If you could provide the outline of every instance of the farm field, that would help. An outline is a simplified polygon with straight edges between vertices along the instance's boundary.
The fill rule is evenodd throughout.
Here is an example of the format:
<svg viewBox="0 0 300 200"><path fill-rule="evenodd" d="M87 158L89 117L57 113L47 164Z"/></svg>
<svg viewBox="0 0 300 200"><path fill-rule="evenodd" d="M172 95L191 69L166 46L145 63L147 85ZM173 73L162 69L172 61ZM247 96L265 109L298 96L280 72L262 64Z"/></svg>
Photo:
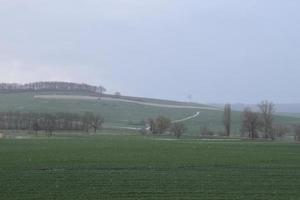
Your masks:
<svg viewBox="0 0 300 200"><path fill-rule="evenodd" d="M61 94L56 92L49 92L47 93L22 93L0 94L0 111L38 112L61 112L82 113L86 111L90 111L96 113L100 113L104 118L104 127L120 126L121 127L142 127L141 122L150 118L154 118L162 115L174 120L182 119L193 115L199 111L199 115L195 118L184 122L187 127L187 131L186 134L195 136L199 135L200 130L205 126L209 129L216 132L223 131L223 111L191 108L175 108L150 106L127 102L89 99L45 99L33 98L37 95L42 95ZM240 135L241 114L240 112L232 112L232 126L233 134ZM299 122L299 118L287 116L277 116L274 121L277 122L287 124L294 124ZM173 103L168 101L148 100L152 103ZM88 94L67 93L73 95L86 95ZM142 101L147 103L147 98ZM202 108L206 105L199 104ZM190 106L196 106L193 102ZM182 105L190 105L186 103Z"/></svg>
<svg viewBox="0 0 300 200"><path fill-rule="evenodd" d="M163 140L154 137L124 134L103 134L95 136L57 136L52 138L12 139L0 139L0 199L12 200L21 199L54 199L69 200L106 199L199 199L211 200L224 199L263 200L267 199L278 200L297 200L300 196L300 159L299 155L300 145L296 143L237 141Z"/></svg>

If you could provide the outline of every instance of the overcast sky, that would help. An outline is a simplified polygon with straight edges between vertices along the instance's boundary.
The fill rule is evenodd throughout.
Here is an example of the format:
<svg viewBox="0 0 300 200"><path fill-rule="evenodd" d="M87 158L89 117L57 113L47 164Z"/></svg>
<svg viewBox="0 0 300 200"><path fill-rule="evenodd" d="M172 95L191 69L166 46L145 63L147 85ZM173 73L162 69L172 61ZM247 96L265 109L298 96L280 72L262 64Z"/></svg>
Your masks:
<svg viewBox="0 0 300 200"><path fill-rule="evenodd" d="M277 103L300 102L300 0L294 0L102 0L0 0L0 82L26 82L52 80L82 82L104 86L110 91L119 91L124 94L181 100L187 100L188 93L192 95L195 102L233 102L255 103L263 99L270 99Z"/></svg>

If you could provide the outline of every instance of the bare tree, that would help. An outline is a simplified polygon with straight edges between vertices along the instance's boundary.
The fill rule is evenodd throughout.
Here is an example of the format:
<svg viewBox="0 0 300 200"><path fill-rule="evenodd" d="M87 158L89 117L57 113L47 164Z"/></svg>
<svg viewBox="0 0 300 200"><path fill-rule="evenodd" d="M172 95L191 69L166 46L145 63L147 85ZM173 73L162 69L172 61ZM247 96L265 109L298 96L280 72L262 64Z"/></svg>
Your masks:
<svg viewBox="0 0 300 200"><path fill-rule="evenodd" d="M225 104L224 109L224 116L223 121L225 129L226 136L230 136L231 130L231 105L229 104Z"/></svg>
<svg viewBox="0 0 300 200"><path fill-rule="evenodd" d="M171 124L171 120L163 116L161 116L155 119L149 119L150 129L150 130L152 134L161 134L167 131L169 128Z"/></svg>
<svg viewBox="0 0 300 200"><path fill-rule="evenodd" d="M214 132L210 130L207 126L208 125L204 125L201 129L200 131L200 135L203 136L214 136Z"/></svg>
<svg viewBox="0 0 300 200"><path fill-rule="evenodd" d="M274 124L272 128L272 134L276 137L282 137L287 134L290 130L289 127L281 124Z"/></svg>
<svg viewBox="0 0 300 200"><path fill-rule="evenodd" d="M91 125L91 126L94 130L94 133L96 133L98 129L101 129L102 127L102 125L104 121L103 117L99 115L96 114L91 117L91 123L90 121Z"/></svg>
<svg viewBox="0 0 300 200"><path fill-rule="evenodd" d="M295 133L295 140L300 142L300 125L296 125L298 126L295 126L295 131L294 129Z"/></svg>
<svg viewBox="0 0 300 200"><path fill-rule="evenodd" d="M167 131L169 128L171 124L171 120L163 116L161 116L157 118L155 124L156 129L157 133L161 134Z"/></svg>
<svg viewBox="0 0 300 200"><path fill-rule="evenodd" d="M258 106L260 110L262 119L262 124L264 131L264 138L276 139L275 138L273 131L273 121L275 110L275 106L273 103L266 100L267 101L262 101Z"/></svg>
<svg viewBox="0 0 300 200"><path fill-rule="evenodd" d="M155 120L153 118L149 118L148 120L149 130L152 134L153 133L155 132Z"/></svg>
<svg viewBox="0 0 300 200"><path fill-rule="evenodd" d="M254 139L258 137L258 130L261 126L261 121L258 113L252 111L251 108L245 108L243 112L242 130L246 132L247 133L249 138Z"/></svg>
<svg viewBox="0 0 300 200"><path fill-rule="evenodd" d="M40 126L39 121L38 119L34 119L32 126L33 132L34 130L35 135L38 135L38 131L40 130Z"/></svg>
<svg viewBox="0 0 300 200"><path fill-rule="evenodd" d="M50 114L46 114L44 117L43 122L44 120L43 125L43 127L46 133L46 135L50 137L55 129L56 125L56 119L54 115Z"/></svg>
<svg viewBox="0 0 300 200"><path fill-rule="evenodd" d="M186 128L184 124L179 122L177 123L172 124L171 128L171 132L179 139L186 130Z"/></svg>
<svg viewBox="0 0 300 200"><path fill-rule="evenodd" d="M88 133L90 128L91 128L91 123L93 119L94 115L92 112L85 112L82 118L82 124L83 128L82 129L86 132Z"/></svg>

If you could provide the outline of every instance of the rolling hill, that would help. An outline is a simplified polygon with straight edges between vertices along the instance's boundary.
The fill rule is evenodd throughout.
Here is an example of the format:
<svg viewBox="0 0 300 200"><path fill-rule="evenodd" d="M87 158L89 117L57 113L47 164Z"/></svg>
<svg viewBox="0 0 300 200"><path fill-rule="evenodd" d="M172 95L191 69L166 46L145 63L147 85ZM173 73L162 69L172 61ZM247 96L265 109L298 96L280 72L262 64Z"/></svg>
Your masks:
<svg viewBox="0 0 300 200"><path fill-rule="evenodd" d="M201 128L206 127L214 131L218 132L223 130L223 124L222 120L223 112L215 107L194 103L169 101L167 100L151 99L136 97L116 97L113 95L104 95L103 97L99 98L84 92L64 91L48 91L28 92L6 93L0 93L0 111L36 112L59 112L82 113L89 111L96 113L100 113L105 119L104 127L130 127L137 128L142 126L142 121L145 120L162 115L168 117L173 120L178 120L192 116L199 111L199 113L196 117L184 122L188 128L187 133L191 135L198 135ZM239 134L241 113L235 110L232 115L233 132L238 135ZM276 121L281 123L290 124L297 123L300 119L287 116L276 116Z"/></svg>
<svg viewBox="0 0 300 200"><path fill-rule="evenodd" d="M208 105L196 103L175 101L149 98L125 96L118 94L115 95L102 93L106 90L101 86L95 86L84 84L61 82L36 82L38 83L20 84L0 84L0 112L12 111L17 112L47 112L51 113L62 112L82 114L87 111L101 114L105 120L104 127L109 128L124 127L133 129L142 127L143 121L160 116L165 116L174 121L184 119L183 121L188 128L187 133L190 135L199 135L200 130L204 127L216 132L223 132L223 112L222 107ZM299 117L284 114L276 116L275 122L289 125L299 123ZM241 122L241 112L238 110L232 112L232 130L234 134L239 135Z"/></svg>

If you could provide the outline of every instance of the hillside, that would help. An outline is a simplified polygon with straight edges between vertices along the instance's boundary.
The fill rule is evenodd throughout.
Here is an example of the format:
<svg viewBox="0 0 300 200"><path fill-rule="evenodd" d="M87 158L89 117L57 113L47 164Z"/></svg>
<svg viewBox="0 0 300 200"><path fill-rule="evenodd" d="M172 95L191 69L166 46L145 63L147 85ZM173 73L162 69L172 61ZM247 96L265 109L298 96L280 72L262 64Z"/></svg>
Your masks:
<svg viewBox="0 0 300 200"><path fill-rule="evenodd" d="M49 92L42 92L4 93L0 94L0 111L38 112L59 112L82 113L88 111L101 114L105 120L104 127L141 127L142 121L152 117L156 117L162 115L175 120L186 118L195 115L195 113L200 112L198 116L184 122L187 125L188 129L187 133L191 135L198 135L201 128L206 127L215 131L223 131L223 124L222 120L223 112L213 107L200 104L181 102L175 102L171 101L132 97L126 97L123 99L127 100L132 99L129 101L122 101L122 97L115 97L111 95L104 96L101 98L90 96L86 93L82 92L68 92L70 91L60 92L55 91L53 92L47 91ZM241 113L235 111L232 115L233 132L237 135L239 134ZM288 124L292 124L296 123L300 120L297 118L285 116L279 116L275 118L277 122ZM150 103L150 105L130 102L134 100L139 100L144 103ZM157 104L161 103L162 106L153 106L154 101ZM50 97L65 97L63 98L48 98ZM41 96L45 98L36 98ZM81 98L73 98L77 96ZM170 105L167 107L163 105ZM182 107L177 107L181 105Z"/></svg>

